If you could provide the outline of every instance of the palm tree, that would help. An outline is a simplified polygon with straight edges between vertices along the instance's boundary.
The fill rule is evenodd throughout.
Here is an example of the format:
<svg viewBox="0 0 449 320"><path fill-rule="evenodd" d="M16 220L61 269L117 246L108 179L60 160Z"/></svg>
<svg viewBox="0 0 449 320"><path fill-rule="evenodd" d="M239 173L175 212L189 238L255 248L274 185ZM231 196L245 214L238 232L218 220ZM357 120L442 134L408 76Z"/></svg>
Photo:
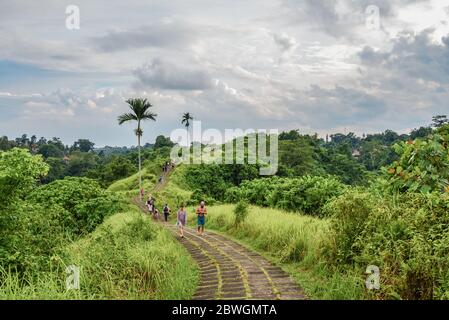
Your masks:
<svg viewBox="0 0 449 320"><path fill-rule="evenodd" d="M151 112L149 108L154 107L145 99L136 98L138 99L130 99L126 101L130 108L132 112L123 114L118 117L119 126L126 122L133 121L137 121L137 127L134 131L137 137L138 141L138 149L139 171L139 193L142 201L141 189L142 190L141 162L141 138L143 134L143 131L141 127L141 122L148 120L156 121L157 114Z"/></svg>
<svg viewBox="0 0 449 320"><path fill-rule="evenodd" d="M193 120L193 117L187 112L188 113L184 113L182 119L181 123L184 124L187 129L187 139L188 137L187 145L190 149L189 136L189 132L190 120Z"/></svg>

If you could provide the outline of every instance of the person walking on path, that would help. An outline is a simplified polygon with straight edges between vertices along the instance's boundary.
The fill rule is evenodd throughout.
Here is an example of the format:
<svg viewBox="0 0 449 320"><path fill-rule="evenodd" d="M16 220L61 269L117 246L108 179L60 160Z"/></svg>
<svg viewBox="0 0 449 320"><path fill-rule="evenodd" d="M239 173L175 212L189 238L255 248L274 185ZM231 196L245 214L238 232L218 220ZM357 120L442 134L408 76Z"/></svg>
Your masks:
<svg viewBox="0 0 449 320"><path fill-rule="evenodd" d="M159 216L160 218L159 210L155 208L154 209L153 218L157 221L159 221Z"/></svg>
<svg viewBox="0 0 449 320"><path fill-rule="evenodd" d="M198 220L198 228L197 233L200 235L204 235L205 220L207 213L207 209L203 200L202 202L201 200L200 205L196 210L196 212Z"/></svg>
<svg viewBox="0 0 449 320"><path fill-rule="evenodd" d="M148 208L150 213L156 221L157 219L158 221L158 215L156 211L157 211L155 202L155 198L154 197L150 195L150 197L148 201L147 202Z"/></svg>
<svg viewBox="0 0 449 320"><path fill-rule="evenodd" d="M170 214L171 210L168 205L169 204L165 204L164 208L163 206L163 211L165 222L168 222L168 217Z"/></svg>
<svg viewBox="0 0 449 320"><path fill-rule="evenodd" d="M184 238L184 228L186 224L187 220L187 213L183 204L181 206L177 214L177 224L179 228L181 238Z"/></svg>
<svg viewBox="0 0 449 320"><path fill-rule="evenodd" d="M153 214L153 210L154 204L153 198L150 194L146 203L146 205L148 209L149 214Z"/></svg>

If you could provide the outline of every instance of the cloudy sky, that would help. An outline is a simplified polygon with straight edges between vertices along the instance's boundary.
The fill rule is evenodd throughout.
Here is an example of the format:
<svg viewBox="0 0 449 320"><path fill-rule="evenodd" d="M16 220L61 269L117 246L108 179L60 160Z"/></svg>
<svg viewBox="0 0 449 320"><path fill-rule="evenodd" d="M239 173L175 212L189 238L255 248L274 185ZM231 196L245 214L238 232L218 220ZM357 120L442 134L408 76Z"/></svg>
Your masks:
<svg viewBox="0 0 449 320"><path fill-rule="evenodd" d="M132 97L146 97L152 102L159 121L145 125L144 142L152 142L157 134L167 134L179 127L182 113L189 112L207 128L277 128L281 130L298 129L305 133L355 132L359 134L377 132L390 128L402 132L430 123L432 115L449 113L449 4L447 0L195 0L132 0L122 1L0 0L0 134L11 138L25 133L48 137L59 136L68 144L79 138L89 138L99 146L136 144L132 125L117 126L116 117L127 109L125 99ZM66 6L74 4L80 9L80 30L71 30L66 27ZM376 6L380 13L378 24L376 18Z"/></svg>

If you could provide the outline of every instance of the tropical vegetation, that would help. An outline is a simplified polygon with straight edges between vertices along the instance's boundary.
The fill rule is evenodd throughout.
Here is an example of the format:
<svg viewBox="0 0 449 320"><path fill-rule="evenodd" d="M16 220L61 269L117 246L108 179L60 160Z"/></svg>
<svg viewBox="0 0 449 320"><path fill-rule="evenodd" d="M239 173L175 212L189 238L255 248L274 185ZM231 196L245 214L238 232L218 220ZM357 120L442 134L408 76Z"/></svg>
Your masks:
<svg viewBox="0 0 449 320"><path fill-rule="evenodd" d="M281 266L295 278L310 298L325 299L449 299L449 181L449 125L446 116L435 116L431 125L418 128L406 135L389 131L359 137L352 133L331 135L323 139L294 130L279 134L279 170L274 177L260 177L258 164L230 165L208 164L178 166L167 174L163 183L158 184L163 165L168 161L173 142L160 134L153 143L142 144L142 121L156 119L149 102L143 99L127 100L131 112L120 117L119 122L137 121L137 147L113 147L95 148L95 143L81 138L68 147L58 138L48 139L25 135L15 139L0 138L0 299L188 299L194 293L199 277L196 265L185 249L160 225L140 213L138 197L142 188L155 197L157 204L166 203L173 208L185 203L190 213L199 201L205 200L209 208L207 226L257 251ZM65 286L66 268L71 265L81 266L81 290L67 290ZM380 269L379 290L369 290L365 285L367 266L376 266ZM182 117L188 130L192 117L188 113ZM189 223L194 225L193 214L189 214Z"/></svg>

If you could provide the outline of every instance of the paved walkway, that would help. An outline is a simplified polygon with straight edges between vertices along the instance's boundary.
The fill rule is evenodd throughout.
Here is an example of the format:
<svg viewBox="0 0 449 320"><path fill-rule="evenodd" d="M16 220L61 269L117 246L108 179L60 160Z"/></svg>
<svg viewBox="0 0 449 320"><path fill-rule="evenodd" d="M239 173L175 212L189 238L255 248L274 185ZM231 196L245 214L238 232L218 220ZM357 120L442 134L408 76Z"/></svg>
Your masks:
<svg viewBox="0 0 449 320"><path fill-rule="evenodd" d="M212 300L216 299L227 300L241 300L245 299L256 300L301 300L306 299L301 289L287 273L258 254L229 239L208 230L205 236L198 236L195 229L185 227L184 238L179 238L178 229L173 222L163 223L189 252L200 268L200 281L193 300ZM163 174L163 181L155 186L152 192L156 192L164 187L172 170ZM146 207L136 198L135 203L146 213Z"/></svg>
<svg viewBox="0 0 449 320"><path fill-rule="evenodd" d="M199 266L200 272L200 282L193 299L198 300L232 299L296 300L306 299L301 289L282 269L272 264L260 255L221 235L208 231L205 236L198 236L193 228L185 228L185 238L176 237L186 248ZM171 223L164 223L166 227L174 233L177 233L177 227Z"/></svg>

